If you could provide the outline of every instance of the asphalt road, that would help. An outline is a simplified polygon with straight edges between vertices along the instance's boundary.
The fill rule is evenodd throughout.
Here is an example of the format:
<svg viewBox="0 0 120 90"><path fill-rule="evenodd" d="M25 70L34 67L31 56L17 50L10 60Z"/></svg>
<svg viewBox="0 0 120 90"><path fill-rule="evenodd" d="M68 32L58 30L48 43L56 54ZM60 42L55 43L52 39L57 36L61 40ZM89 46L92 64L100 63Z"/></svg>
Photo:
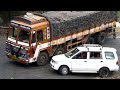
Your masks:
<svg viewBox="0 0 120 90"><path fill-rule="evenodd" d="M34 63L29 65L29 66L24 65L16 62L12 61L5 56L5 42L6 38L5 37L0 35L0 79L102 79L100 78L99 78L97 74L83 73L72 73L68 75L64 76L62 76L57 72L52 69L49 64L48 64L44 66L36 66ZM120 40L118 35L117 38L118 39L107 38L105 44L102 45L104 46L108 46L116 48L118 51L118 56L120 59ZM113 78L113 76L118 78L119 74L120 76L120 70L119 72L115 72L111 74L108 78Z"/></svg>

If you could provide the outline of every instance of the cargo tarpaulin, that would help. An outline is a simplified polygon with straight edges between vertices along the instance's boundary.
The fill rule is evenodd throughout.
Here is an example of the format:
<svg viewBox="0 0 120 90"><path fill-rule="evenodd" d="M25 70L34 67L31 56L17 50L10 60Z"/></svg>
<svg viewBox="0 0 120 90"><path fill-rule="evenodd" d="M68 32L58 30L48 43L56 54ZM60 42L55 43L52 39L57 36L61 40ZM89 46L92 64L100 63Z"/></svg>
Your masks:
<svg viewBox="0 0 120 90"><path fill-rule="evenodd" d="M80 31L81 30L82 30L98 26L104 23L106 23L117 19L116 13L118 12L115 11L48 11L50 12L46 12L41 15L44 16L49 20L51 27L52 31L51 29L52 33L51 31L52 38L57 38L61 36L65 36L66 35L75 33ZM36 14L38 14L37 12Z"/></svg>

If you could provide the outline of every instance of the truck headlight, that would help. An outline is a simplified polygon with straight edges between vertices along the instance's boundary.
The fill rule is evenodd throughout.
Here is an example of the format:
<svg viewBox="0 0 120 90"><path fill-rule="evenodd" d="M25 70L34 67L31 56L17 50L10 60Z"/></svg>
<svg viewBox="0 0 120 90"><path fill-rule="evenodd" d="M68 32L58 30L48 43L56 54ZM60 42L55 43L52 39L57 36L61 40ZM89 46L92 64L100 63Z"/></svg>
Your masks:
<svg viewBox="0 0 120 90"><path fill-rule="evenodd" d="M22 54L26 54L26 50L25 49L21 49L20 52Z"/></svg>
<svg viewBox="0 0 120 90"><path fill-rule="evenodd" d="M7 43L6 42L5 50L6 48L6 52L12 53L11 52L11 45Z"/></svg>
<svg viewBox="0 0 120 90"><path fill-rule="evenodd" d="M20 56L24 58L26 58L27 51L25 49L21 49L19 53L19 57Z"/></svg>

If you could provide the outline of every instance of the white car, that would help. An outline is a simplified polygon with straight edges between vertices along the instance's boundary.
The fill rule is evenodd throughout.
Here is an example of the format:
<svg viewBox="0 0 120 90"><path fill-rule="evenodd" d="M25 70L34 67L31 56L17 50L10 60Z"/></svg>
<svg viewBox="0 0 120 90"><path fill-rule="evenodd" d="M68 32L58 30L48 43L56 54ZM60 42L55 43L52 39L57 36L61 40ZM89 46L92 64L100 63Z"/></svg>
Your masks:
<svg viewBox="0 0 120 90"><path fill-rule="evenodd" d="M116 22L116 27L120 28L120 22Z"/></svg>
<svg viewBox="0 0 120 90"><path fill-rule="evenodd" d="M119 69L118 61L118 57L116 51L118 51L114 48L106 47L102 47L101 45L95 44L85 44L83 45L82 45L64 54L53 56L50 62L50 66L55 70L58 70L60 74L65 75L66 75L70 72L81 73L100 73L98 74L102 77L106 77L105 76L107 77L111 71L118 71Z"/></svg>

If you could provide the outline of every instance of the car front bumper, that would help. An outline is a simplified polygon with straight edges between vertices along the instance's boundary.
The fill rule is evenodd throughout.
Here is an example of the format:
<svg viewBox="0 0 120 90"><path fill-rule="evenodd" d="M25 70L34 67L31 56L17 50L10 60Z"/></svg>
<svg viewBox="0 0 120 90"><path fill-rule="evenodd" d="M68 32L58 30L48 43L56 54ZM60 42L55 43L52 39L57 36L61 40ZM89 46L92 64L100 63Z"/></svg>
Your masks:
<svg viewBox="0 0 120 90"><path fill-rule="evenodd" d="M58 70L59 69L59 65L56 64L51 61L50 62L51 69L52 67L54 70Z"/></svg>

